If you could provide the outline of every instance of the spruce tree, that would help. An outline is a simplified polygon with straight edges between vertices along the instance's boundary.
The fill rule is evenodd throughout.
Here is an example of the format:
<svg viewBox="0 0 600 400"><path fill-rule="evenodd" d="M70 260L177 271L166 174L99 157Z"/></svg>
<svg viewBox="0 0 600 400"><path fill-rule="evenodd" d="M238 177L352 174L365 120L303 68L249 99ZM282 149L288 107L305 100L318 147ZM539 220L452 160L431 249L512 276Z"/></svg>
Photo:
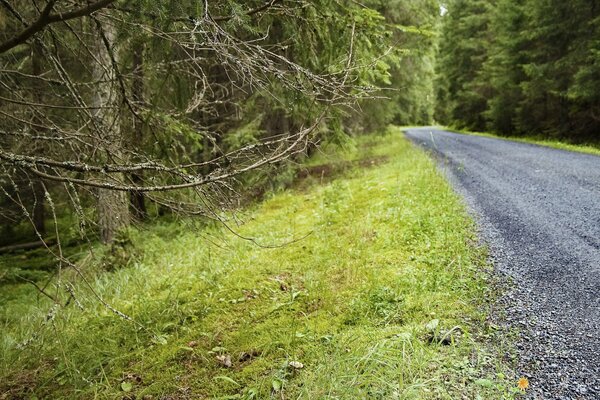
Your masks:
<svg viewBox="0 0 600 400"><path fill-rule="evenodd" d="M489 30L491 5L488 1L476 0L456 0L449 3L441 37L440 52L438 63L438 100L441 104L436 117L442 122L474 130L481 130L485 128L483 113L486 109L490 88L481 75L482 66L487 59L490 36Z"/></svg>
<svg viewBox="0 0 600 400"><path fill-rule="evenodd" d="M522 34L526 21L524 13L524 0L500 0L492 10L490 29L492 33L489 50L489 56L483 66L482 78L489 83L491 89L490 96L487 101L487 107L484 113L487 129L494 132L509 135L516 135L515 122L519 104L523 96L520 84L524 81L525 77L522 66L527 57L528 41Z"/></svg>

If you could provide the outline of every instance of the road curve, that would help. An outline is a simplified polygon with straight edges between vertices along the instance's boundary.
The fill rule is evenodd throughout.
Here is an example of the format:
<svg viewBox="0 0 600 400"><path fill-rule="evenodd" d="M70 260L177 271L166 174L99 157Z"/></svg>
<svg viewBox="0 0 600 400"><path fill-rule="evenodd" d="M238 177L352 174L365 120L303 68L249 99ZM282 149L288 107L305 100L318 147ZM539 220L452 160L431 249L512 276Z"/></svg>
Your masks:
<svg viewBox="0 0 600 400"><path fill-rule="evenodd" d="M530 399L600 399L600 157L499 139L457 134L433 128L419 128L405 130L407 138L432 152L458 192L463 195L478 220L482 238L488 244L496 270L513 278L516 287L504 298L507 325L519 328L521 333L517 344L521 373L530 378Z"/></svg>

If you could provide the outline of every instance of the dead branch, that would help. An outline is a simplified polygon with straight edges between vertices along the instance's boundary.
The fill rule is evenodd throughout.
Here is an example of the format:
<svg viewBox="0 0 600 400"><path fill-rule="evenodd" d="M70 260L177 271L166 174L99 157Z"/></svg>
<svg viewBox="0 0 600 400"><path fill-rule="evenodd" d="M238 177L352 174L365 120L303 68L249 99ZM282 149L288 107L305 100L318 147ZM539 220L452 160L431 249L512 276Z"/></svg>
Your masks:
<svg viewBox="0 0 600 400"><path fill-rule="evenodd" d="M0 44L0 54L1 54L25 42L34 35L41 31L49 25L54 23L67 21L73 19L89 15L111 4L117 0L100 0L75 10L68 12L60 12L55 14L51 14L57 0L49 0L44 8L35 22L34 22L21 32L16 35L12 38Z"/></svg>

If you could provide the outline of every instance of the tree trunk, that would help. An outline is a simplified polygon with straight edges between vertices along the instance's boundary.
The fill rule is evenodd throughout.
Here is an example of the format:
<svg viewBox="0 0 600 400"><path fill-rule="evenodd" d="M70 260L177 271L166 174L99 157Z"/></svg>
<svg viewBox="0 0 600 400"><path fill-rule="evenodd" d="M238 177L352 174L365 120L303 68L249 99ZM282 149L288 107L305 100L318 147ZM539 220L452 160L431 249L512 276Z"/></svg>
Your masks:
<svg viewBox="0 0 600 400"><path fill-rule="evenodd" d="M142 104L144 101L144 76L143 63L144 51L143 44L139 42L134 44L133 55L133 70L132 95L133 101L137 104ZM145 197L143 193L138 191L132 191L130 194L130 204L133 217L139 221L145 220L147 216L147 211L145 201ZM133 131L132 142L134 149L137 145L140 149L143 145L143 122L137 116L133 116ZM140 172L131 175L131 181L136 185L141 185L143 182L143 174Z"/></svg>
<svg viewBox="0 0 600 400"><path fill-rule="evenodd" d="M100 237L102 242L106 244L111 243L114 239L117 232L129 224L129 218L128 205L126 193L103 189L98 190L98 201L97 206L98 218L98 222L100 229Z"/></svg>
<svg viewBox="0 0 600 400"><path fill-rule="evenodd" d="M121 130L121 115L120 110L123 100L118 86L117 73L113 67L113 59L118 62L118 51L115 46L116 40L116 29L110 20L97 25L94 32L96 43L98 63L94 64L93 69L94 79L100 83L94 97L96 132L105 160L115 162L123 162L123 136ZM117 232L129 224L129 213L127 193L100 188L97 192L97 209L100 238L103 243L109 243L113 241ZM124 183L124 175L120 174L111 174L111 179L116 183ZM107 48L104 37L109 44Z"/></svg>

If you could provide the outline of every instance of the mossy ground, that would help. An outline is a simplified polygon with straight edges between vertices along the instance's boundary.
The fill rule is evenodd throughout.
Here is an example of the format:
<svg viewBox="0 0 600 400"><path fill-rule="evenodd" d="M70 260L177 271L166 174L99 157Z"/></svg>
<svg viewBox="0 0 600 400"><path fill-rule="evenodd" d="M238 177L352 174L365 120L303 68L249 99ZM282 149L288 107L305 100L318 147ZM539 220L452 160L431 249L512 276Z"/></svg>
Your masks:
<svg viewBox="0 0 600 400"><path fill-rule="evenodd" d="M385 134L360 138L351 149L326 151L310 161L304 179L297 187L271 195L266 200L238 214L231 223L236 232L264 246L235 236L221 226L196 228L191 224L171 222L129 232L133 254L124 267L108 273L89 273L92 288L112 306L132 317L136 323L121 319L101 304L81 282L74 288L85 310L54 308L29 285L6 285L0 298L0 398L22 398L252 399L274 398L281 399L488 399L513 398L515 391L494 330L487 324L487 302L495 296L488 284L484 251L475 245L474 227L462 204L426 154L409 143L396 127ZM17 346L30 339L24 348Z"/></svg>

